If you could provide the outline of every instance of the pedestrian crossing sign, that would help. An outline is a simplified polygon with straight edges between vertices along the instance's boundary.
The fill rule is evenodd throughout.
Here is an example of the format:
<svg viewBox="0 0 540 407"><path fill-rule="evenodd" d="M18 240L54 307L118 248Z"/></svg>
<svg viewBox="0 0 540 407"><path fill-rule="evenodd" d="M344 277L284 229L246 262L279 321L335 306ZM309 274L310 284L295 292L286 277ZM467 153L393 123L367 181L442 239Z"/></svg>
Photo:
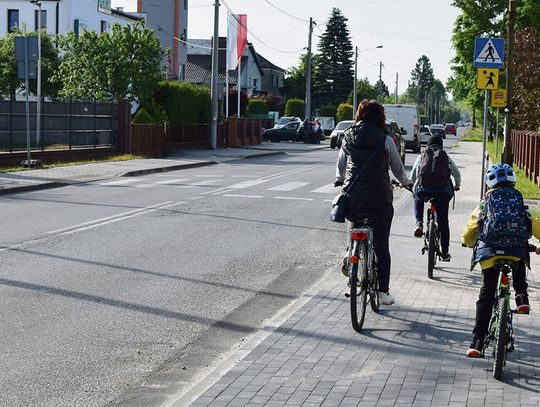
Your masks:
<svg viewBox="0 0 540 407"><path fill-rule="evenodd" d="M484 68L477 68L477 89L490 90L498 90L498 85L499 71L498 69Z"/></svg>
<svg viewBox="0 0 540 407"><path fill-rule="evenodd" d="M498 89L491 92L491 106L497 108L504 108L506 105L506 90L504 89Z"/></svg>
<svg viewBox="0 0 540 407"><path fill-rule="evenodd" d="M504 45L505 47L504 39L500 38L475 38L474 61L474 67L501 68L504 66Z"/></svg>

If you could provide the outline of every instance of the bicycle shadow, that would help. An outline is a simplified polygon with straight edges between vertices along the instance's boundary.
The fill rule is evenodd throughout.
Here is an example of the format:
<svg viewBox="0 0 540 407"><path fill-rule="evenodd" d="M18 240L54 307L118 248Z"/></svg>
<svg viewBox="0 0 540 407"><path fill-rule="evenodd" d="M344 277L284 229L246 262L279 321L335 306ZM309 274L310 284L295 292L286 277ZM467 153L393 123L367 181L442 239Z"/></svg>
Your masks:
<svg viewBox="0 0 540 407"><path fill-rule="evenodd" d="M479 290L481 283L481 273L477 272L463 273L463 268L453 267L435 267L432 280L448 285L459 287L465 287L471 289ZM444 274L440 274L441 271Z"/></svg>

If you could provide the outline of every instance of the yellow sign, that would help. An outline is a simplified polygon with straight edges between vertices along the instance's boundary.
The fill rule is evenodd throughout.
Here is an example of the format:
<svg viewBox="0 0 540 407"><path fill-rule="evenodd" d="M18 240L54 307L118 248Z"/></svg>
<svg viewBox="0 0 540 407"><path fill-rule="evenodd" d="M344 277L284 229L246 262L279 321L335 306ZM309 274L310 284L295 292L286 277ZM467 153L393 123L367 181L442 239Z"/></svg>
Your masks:
<svg viewBox="0 0 540 407"><path fill-rule="evenodd" d="M498 90L493 90L491 93L491 106L497 108L504 108L506 105L506 90L504 89L496 89Z"/></svg>
<svg viewBox="0 0 540 407"><path fill-rule="evenodd" d="M477 89L493 90L497 90L498 86L499 70L490 68L477 68Z"/></svg>

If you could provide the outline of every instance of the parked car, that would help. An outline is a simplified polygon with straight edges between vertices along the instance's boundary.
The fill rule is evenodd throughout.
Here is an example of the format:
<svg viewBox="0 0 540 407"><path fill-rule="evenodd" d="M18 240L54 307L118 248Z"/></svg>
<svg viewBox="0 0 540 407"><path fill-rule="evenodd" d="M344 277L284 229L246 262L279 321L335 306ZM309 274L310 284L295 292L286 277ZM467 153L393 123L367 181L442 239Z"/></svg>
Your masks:
<svg viewBox="0 0 540 407"><path fill-rule="evenodd" d="M430 126L430 130L433 135L443 137L441 138L446 138L446 135L444 127L442 124L433 124Z"/></svg>
<svg viewBox="0 0 540 407"><path fill-rule="evenodd" d="M417 107L415 105L397 104L385 104L383 106L385 110L386 119L393 120L401 126L400 128L401 134L405 140L406 144L406 148L412 149L413 152L420 152L421 146L419 131L419 116Z"/></svg>
<svg viewBox="0 0 540 407"><path fill-rule="evenodd" d="M344 120L346 121L341 121L337 124L333 130L330 135L330 145L331 149L337 148L341 148L342 141L344 136L344 131L355 123L353 120Z"/></svg>
<svg viewBox="0 0 540 407"><path fill-rule="evenodd" d="M289 141L302 141L298 133L298 127L302 122L298 120L290 122L279 128L266 129L263 133L263 139L268 140L272 142Z"/></svg>
<svg viewBox="0 0 540 407"><path fill-rule="evenodd" d="M457 135L456 134L456 125L452 123L446 123L445 127L444 127L446 135L447 134Z"/></svg>
<svg viewBox="0 0 540 407"><path fill-rule="evenodd" d="M278 129L281 128L290 122L301 121L300 118L296 117L290 117L284 116L280 118L279 118L274 125L274 129Z"/></svg>
<svg viewBox="0 0 540 407"><path fill-rule="evenodd" d="M422 144L427 144L427 142L430 136L432 136L432 134L428 126L421 126L420 129L420 139Z"/></svg>
<svg viewBox="0 0 540 407"><path fill-rule="evenodd" d="M393 140L400 155L402 163L405 164L406 148L406 142L401 132L401 130L397 123L393 120L386 120L386 126L388 133Z"/></svg>

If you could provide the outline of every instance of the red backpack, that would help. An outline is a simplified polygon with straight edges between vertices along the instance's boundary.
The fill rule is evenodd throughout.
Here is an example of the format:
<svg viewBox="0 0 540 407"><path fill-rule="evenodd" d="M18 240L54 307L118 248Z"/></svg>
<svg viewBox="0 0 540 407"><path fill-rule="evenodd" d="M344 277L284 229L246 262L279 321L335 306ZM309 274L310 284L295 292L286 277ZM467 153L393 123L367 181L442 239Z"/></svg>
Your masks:
<svg viewBox="0 0 540 407"><path fill-rule="evenodd" d="M450 176L451 172L449 166L449 159L447 153L442 149L435 145L431 145L422 154L420 164L418 170L418 174L419 184L425 189L442 189L448 186L450 182Z"/></svg>

